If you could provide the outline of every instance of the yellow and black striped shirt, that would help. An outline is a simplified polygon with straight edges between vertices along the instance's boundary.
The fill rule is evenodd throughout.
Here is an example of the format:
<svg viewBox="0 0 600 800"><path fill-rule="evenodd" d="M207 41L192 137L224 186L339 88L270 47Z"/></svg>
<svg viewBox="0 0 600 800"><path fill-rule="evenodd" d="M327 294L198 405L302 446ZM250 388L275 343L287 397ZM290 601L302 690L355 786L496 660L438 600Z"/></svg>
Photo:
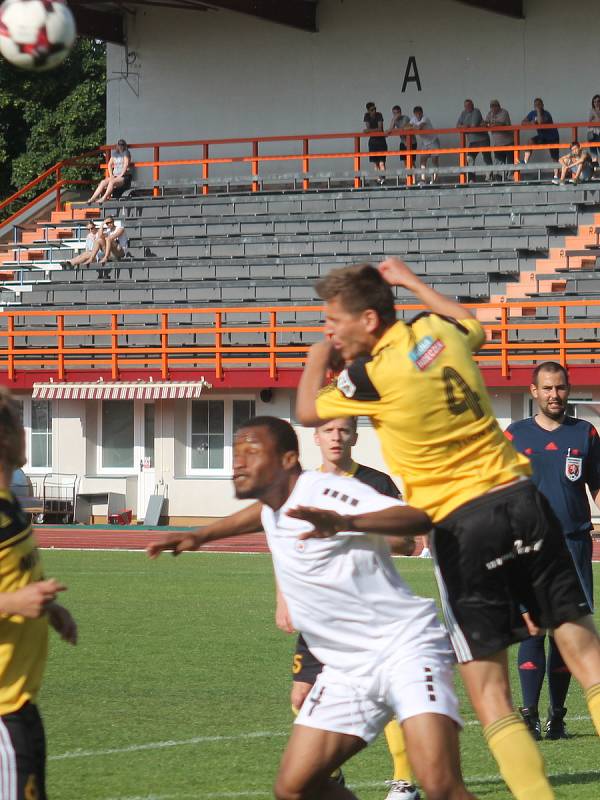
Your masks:
<svg viewBox="0 0 600 800"><path fill-rule="evenodd" d="M18 615L0 617L0 716L16 711L28 701L34 701L38 692L44 671L47 657L48 623L46 614L37 619L28 619ZM11 492L0 489L0 593L13 592L31 583L43 579L43 574L39 554L28 518Z"/></svg>

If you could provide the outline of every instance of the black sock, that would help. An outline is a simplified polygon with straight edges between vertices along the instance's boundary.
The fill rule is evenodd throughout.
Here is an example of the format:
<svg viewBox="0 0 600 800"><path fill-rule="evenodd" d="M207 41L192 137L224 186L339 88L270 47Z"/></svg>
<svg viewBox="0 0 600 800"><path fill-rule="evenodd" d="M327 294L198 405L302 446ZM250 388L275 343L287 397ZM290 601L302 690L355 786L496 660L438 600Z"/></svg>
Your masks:
<svg viewBox="0 0 600 800"><path fill-rule="evenodd" d="M518 666L524 707L533 710L537 710L542 686L545 674L545 657L544 642L545 636L534 636L521 642L518 653Z"/></svg>
<svg viewBox="0 0 600 800"><path fill-rule="evenodd" d="M550 644L548 654L547 670L550 701L550 707L554 709L560 709L565 706L566 699L571 679L571 675L562 657L553 637L550 637Z"/></svg>

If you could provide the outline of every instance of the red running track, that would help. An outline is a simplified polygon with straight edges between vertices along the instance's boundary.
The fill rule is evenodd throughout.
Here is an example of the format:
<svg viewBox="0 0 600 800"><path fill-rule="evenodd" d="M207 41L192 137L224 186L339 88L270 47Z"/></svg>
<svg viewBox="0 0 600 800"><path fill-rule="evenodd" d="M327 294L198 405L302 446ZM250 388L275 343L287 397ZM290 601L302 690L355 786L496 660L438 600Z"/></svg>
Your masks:
<svg viewBox="0 0 600 800"><path fill-rule="evenodd" d="M154 530L130 530L132 529L120 530L116 527L109 526L105 529L76 529L65 527L38 526L34 528L39 545L43 548L78 549L98 550L103 549L144 550L150 542L161 540L168 533ZM204 546L202 550L218 552L233 552L256 553L268 552L264 534L254 534L232 538Z"/></svg>

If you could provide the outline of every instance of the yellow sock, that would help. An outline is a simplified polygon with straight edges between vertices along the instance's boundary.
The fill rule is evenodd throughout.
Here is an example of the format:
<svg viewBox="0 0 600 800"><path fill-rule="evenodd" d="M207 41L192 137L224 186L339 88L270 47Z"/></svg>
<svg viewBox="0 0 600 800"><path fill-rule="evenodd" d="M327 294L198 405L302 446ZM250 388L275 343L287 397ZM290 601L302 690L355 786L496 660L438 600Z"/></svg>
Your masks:
<svg viewBox="0 0 600 800"><path fill-rule="evenodd" d="M407 755L404 737L402 729L399 723L394 718L386 726L384 730L388 746L393 762L393 780L403 780L409 783L413 783L412 773Z"/></svg>
<svg viewBox="0 0 600 800"><path fill-rule="evenodd" d="M591 687L585 691L585 695L588 706L594 725L599 736L600 736L600 683Z"/></svg>
<svg viewBox="0 0 600 800"><path fill-rule="evenodd" d="M552 800L555 796L546 776L544 763L540 752L526 726L518 714L513 713L485 727L483 732L489 748L499 767L502 776L516 800Z"/></svg>

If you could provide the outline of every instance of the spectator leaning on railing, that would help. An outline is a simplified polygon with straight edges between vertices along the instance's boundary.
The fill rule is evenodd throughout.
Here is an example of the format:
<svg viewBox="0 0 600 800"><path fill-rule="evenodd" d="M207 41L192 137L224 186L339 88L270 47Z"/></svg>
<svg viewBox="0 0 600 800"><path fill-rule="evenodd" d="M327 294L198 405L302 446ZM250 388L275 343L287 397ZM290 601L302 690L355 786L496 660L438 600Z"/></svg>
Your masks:
<svg viewBox="0 0 600 800"><path fill-rule="evenodd" d="M402 113L402 108L398 105L394 105L392 108L392 118L389 125L388 134L392 134L395 130L404 130L408 128L410 124L410 120L408 116ZM400 136L397 148L392 149L405 150L409 149L407 145L406 136ZM407 157L401 154L400 159L405 162Z"/></svg>
<svg viewBox="0 0 600 800"><path fill-rule="evenodd" d="M474 107L474 102L470 99L464 100L464 108L460 115L456 124L457 128L474 128L483 126L483 120L482 115L479 109ZM470 148L479 147L490 147L490 139L487 131L465 133L466 142L466 146ZM488 166L492 166L492 157L490 151L484 151L482 154L484 163ZM467 154L467 161L469 165L474 165L479 152L471 152ZM467 173L467 181L476 180L475 173ZM489 174L485 179L489 179Z"/></svg>
<svg viewBox="0 0 600 800"><path fill-rule="evenodd" d="M499 100L495 99L490 101L490 109L483 123L488 127L505 126L511 126L511 121L510 116L507 110L502 108ZM491 131L491 138L492 146L512 146L514 142L514 136L512 131ZM496 164L505 164L512 163L514 159L512 150L504 150L500 149L493 152Z"/></svg>
<svg viewBox="0 0 600 800"><path fill-rule="evenodd" d="M600 142L600 95L596 94L592 97L591 107L588 119L589 122L597 123L596 125L588 128L587 140L591 142ZM600 147L590 147L589 150L592 156L596 161L600 160Z"/></svg>
<svg viewBox="0 0 600 800"><path fill-rule="evenodd" d="M384 119L382 114L378 112L373 102L366 103L366 112L363 119L365 126L364 133L375 131L383 132ZM387 151L387 142L384 136L371 136L368 141L368 146L369 152ZM375 171L383 173L385 171L386 161L386 157L382 155L373 155L369 157L369 161L374 164ZM377 179L378 183L383 185L385 178L381 174Z"/></svg>
<svg viewBox="0 0 600 800"><path fill-rule="evenodd" d="M433 128L430 119L424 115L423 109L420 105L413 108L413 116L410 118L409 127L420 131ZM417 149L422 150L435 150L440 148L440 142L438 137L433 134L421 134L417 136ZM420 168L425 168L430 157L433 167L439 167L439 156L427 153L424 153L420 156L419 163ZM436 173L433 173L429 182L433 184L437 177ZM425 174L421 174L421 183L425 183Z"/></svg>
<svg viewBox="0 0 600 800"><path fill-rule="evenodd" d="M526 124L535 123L541 125L553 124L553 119L551 114L544 108L544 104L541 98L534 99L534 109L523 119L521 124ZM559 131L555 128L542 128L537 130L537 134L530 139L530 143L538 145L545 144L557 144L559 141ZM549 152L553 161L558 162L559 158L559 149L550 147ZM529 150L524 153L522 163L527 164L533 151ZM557 177L557 169L554 177Z"/></svg>

